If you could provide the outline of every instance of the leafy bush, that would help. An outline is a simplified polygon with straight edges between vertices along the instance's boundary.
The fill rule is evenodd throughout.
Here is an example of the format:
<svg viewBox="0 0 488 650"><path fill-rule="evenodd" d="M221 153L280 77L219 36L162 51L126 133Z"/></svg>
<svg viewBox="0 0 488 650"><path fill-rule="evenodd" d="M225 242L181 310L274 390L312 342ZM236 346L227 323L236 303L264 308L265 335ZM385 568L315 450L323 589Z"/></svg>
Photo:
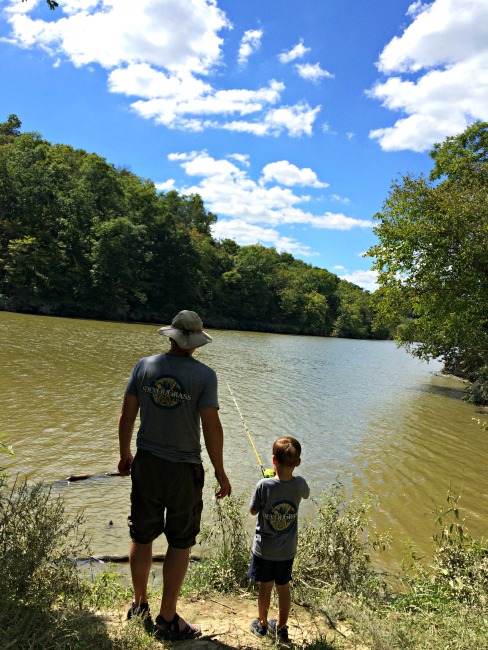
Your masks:
<svg viewBox="0 0 488 650"><path fill-rule="evenodd" d="M77 635L72 626L75 610L84 598L85 589L73 559L87 545L78 530L82 520L81 515L70 521L66 518L62 501L51 497L50 491L40 484L29 486L26 482L8 487L7 478L4 474L0 479L0 593L0 647L37 648L74 647Z"/></svg>
<svg viewBox="0 0 488 650"><path fill-rule="evenodd" d="M191 567L188 582L190 586L202 593L206 593L216 590L223 592L230 592L242 589L249 589L250 581L246 576L251 554L251 543L247 532L244 526L243 513L244 497L231 496L225 499L216 499L213 507L211 523L202 529L200 540L201 548L201 561Z"/></svg>
<svg viewBox="0 0 488 650"><path fill-rule="evenodd" d="M476 377L468 387L467 390L467 396L466 398L468 402L480 405L488 404L488 365L484 365L476 374Z"/></svg>
<svg viewBox="0 0 488 650"><path fill-rule="evenodd" d="M430 566L424 567L414 553L411 557L411 565L405 570L403 580L409 591L400 599L401 606L417 609L434 610L441 608L447 603L463 604L471 607L486 608L488 601L488 547L484 541L472 538L466 531L466 517L461 517L458 505L459 497L455 497L449 492L447 496L448 507L438 509L436 513L436 524L438 531L433 535L434 553Z"/></svg>
<svg viewBox="0 0 488 650"><path fill-rule="evenodd" d="M302 525L300 532L298 550L294 566L294 591L304 602L313 602L319 600L326 593L330 594L343 591L353 594L369 595L378 593L383 585L378 576L372 569L370 556L371 550L383 550L389 542L388 536L379 536L372 526L368 514L372 499L354 500L347 499L343 486L337 481L317 502L318 509L315 521ZM367 532L368 527L373 534Z"/></svg>

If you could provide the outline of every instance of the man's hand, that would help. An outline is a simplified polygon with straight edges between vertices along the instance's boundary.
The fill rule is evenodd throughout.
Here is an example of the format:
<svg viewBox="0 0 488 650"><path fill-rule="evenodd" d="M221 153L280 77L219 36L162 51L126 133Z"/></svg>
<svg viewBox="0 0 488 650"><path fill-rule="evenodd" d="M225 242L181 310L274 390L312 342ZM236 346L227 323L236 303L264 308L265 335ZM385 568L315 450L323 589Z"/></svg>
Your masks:
<svg viewBox="0 0 488 650"><path fill-rule="evenodd" d="M125 456L121 456L118 465L118 469L121 476L126 476L130 475L133 459L133 455L129 451L129 454Z"/></svg>
<svg viewBox="0 0 488 650"><path fill-rule="evenodd" d="M222 498L226 496L230 496L232 490L231 485L225 471L221 470L223 471L215 472L215 475L221 489L215 494L216 498Z"/></svg>

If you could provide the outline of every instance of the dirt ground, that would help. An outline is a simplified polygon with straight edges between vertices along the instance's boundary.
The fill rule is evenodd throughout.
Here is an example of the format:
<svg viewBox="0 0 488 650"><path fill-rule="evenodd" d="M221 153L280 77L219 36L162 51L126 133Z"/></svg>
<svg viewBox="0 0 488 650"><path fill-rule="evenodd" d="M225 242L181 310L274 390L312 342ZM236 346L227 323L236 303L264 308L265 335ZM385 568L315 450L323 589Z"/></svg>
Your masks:
<svg viewBox="0 0 488 650"><path fill-rule="evenodd" d="M180 598L178 611L188 622L198 624L202 630L202 636L196 639L162 643L162 647L172 647L184 650L195 648L199 650L245 650L269 648L275 646L271 637L258 638L249 629L250 624L257 614L257 602L245 597L231 597L223 595L191 600L187 598ZM287 647L306 648L313 641L320 637L331 643L338 634L349 635L345 626L337 626L338 632L328 625L325 617L321 620L312 618L307 610L293 605L289 621L289 633L291 644ZM125 622L126 610L103 615L108 626L119 626ZM277 608L272 604L269 618L277 618ZM152 613L157 612L159 608L158 602L150 602Z"/></svg>

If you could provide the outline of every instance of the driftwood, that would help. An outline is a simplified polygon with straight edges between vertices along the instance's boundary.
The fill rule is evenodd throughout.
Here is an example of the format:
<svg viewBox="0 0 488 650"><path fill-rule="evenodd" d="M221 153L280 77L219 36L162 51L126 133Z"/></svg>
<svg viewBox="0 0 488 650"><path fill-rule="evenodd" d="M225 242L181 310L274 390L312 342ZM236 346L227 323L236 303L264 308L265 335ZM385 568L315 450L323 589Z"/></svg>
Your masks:
<svg viewBox="0 0 488 650"><path fill-rule="evenodd" d="M108 473L96 474L74 474L70 475L64 479L56 482L58 484L69 482L68 483L80 481L84 481L90 479L96 479L109 477L116 476L121 476L120 472L106 472Z"/></svg>
<svg viewBox="0 0 488 650"><path fill-rule="evenodd" d="M94 555L84 558L79 558L78 561L83 562L93 561L101 563L129 563L129 555ZM165 554L163 553L161 554L155 554L151 557L153 562L163 562L165 558ZM190 561L199 561L200 557L192 555L190 557Z"/></svg>
<svg viewBox="0 0 488 650"><path fill-rule="evenodd" d="M85 480L93 478L100 478L114 476L120 476L120 472L108 472L101 474L76 474L68 476L64 481L72 482Z"/></svg>

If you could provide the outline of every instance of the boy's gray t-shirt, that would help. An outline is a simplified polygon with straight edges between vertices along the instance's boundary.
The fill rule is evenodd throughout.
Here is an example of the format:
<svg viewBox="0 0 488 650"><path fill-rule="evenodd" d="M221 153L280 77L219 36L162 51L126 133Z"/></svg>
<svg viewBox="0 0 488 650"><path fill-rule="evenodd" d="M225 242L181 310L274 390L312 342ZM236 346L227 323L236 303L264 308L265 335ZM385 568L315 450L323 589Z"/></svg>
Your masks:
<svg viewBox="0 0 488 650"><path fill-rule="evenodd" d="M136 449L146 450L164 459L175 462L201 463L200 424L199 409L211 407L219 408L217 393L217 379L215 371L192 357L179 357L166 353L140 359L132 371L126 390L127 394L135 395L139 398L141 423L137 435Z"/></svg>
<svg viewBox="0 0 488 650"><path fill-rule="evenodd" d="M252 549L254 554L264 559L273 561L290 560L296 555L298 536L298 512L300 501L309 497L310 490L304 478L297 476L288 481L281 481L275 477L261 480L257 485L249 507L254 511L258 511L258 517Z"/></svg>

